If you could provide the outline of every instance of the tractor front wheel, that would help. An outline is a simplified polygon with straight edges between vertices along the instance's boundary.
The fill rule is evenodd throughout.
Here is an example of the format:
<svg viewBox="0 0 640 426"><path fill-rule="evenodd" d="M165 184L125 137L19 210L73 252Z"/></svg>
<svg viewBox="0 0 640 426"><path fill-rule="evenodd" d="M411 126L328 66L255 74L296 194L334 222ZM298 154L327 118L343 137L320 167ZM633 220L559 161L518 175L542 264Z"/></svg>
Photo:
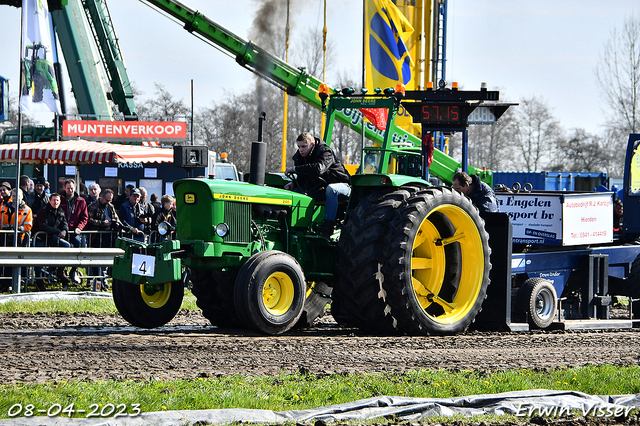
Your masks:
<svg viewBox="0 0 640 426"><path fill-rule="evenodd" d="M139 285L133 284L113 278L112 287L114 302L118 310L125 320L137 327L150 329L162 326L174 318L181 306L184 294L184 285L182 281L178 281L154 285L143 284Z"/></svg>
<svg viewBox="0 0 640 426"><path fill-rule="evenodd" d="M487 234L478 212L469 199L459 192L445 187L433 187L415 194L399 210L389 229L385 244L383 272L386 278L383 284L391 315L397 319L399 330L410 335L425 335L429 334L446 335L455 334L465 331L480 311L486 295L491 265Z"/></svg>
<svg viewBox="0 0 640 426"><path fill-rule="evenodd" d="M306 292L306 286L303 272L299 264L292 256L280 251L272 250L254 254L241 268L235 281L234 295L235 307L242 322L248 327L263 334L274 335L283 333L293 327L302 315Z"/></svg>

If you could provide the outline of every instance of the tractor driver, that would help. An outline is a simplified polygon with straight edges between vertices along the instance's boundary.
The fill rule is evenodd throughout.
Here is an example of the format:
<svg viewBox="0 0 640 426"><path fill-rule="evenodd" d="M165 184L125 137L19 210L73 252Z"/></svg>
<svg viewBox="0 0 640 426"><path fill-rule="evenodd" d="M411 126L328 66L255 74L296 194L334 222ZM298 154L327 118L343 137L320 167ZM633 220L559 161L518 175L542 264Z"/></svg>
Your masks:
<svg viewBox="0 0 640 426"><path fill-rule="evenodd" d="M480 180L480 178L476 175L471 176L464 172L460 171L455 174L452 180L452 188L458 190L468 197L481 213L488 212L498 212L498 204L494 192L490 186Z"/></svg>
<svg viewBox="0 0 640 426"><path fill-rule="evenodd" d="M287 184L284 189L301 191L318 201L326 200L325 213L325 220L322 226L321 235L328 239L333 233L337 214L339 198L348 198L351 192L350 177L345 167L326 143L307 132L298 135L296 142L299 151L293 155L294 166L286 168L285 173L288 175L293 173L297 174L297 178L300 188L295 187L293 181Z"/></svg>

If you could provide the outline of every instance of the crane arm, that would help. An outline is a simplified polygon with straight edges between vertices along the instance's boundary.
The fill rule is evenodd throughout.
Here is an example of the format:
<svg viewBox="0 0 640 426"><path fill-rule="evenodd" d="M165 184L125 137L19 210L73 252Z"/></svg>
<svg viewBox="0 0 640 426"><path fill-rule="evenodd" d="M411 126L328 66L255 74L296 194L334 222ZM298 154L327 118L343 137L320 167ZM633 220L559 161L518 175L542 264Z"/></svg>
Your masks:
<svg viewBox="0 0 640 426"><path fill-rule="evenodd" d="M320 110L322 105L317 92L322 81L307 73L304 68L296 68L292 66L253 43L238 36L202 14L177 0L143 0L147 3L182 23L185 29L195 35L235 58L237 63L284 90ZM446 183L450 183L454 174L461 166L460 162L435 149L433 161L429 169L431 174L437 176ZM336 120L361 133L363 115L358 111L340 111L336 113ZM422 142L419 138L399 127L395 126L389 130L393 133L392 140L398 142L409 142L418 148ZM365 137L381 144L384 138L382 132L376 131L372 125L365 125ZM469 173L474 174L479 170L469 166Z"/></svg>

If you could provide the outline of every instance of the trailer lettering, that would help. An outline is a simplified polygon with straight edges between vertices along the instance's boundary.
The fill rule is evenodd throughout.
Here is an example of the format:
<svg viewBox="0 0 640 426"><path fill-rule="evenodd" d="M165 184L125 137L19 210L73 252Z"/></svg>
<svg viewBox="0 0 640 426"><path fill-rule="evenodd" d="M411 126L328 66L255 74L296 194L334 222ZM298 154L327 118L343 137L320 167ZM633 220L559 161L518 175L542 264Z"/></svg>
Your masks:
<svg viewBox="0 0 640 426"><path fill-rule="evenodd" d="M519 219L537 219L538 210L533 212L507 212L507 214L513 221L517 221Z"/></svg>
<svg viewBox="0 0 640 426"><path fill-rule="evenodd" d="M515 197L509 197L506 204L508 206L515 206L520 207L524 209L531 207L551 207L551 201L547 200L540 200L537 196L533 199L519 199L521 198L516 199Z"/></svg>
<svg viewBox="0 0 640 426"><path fill-rule="evenodd" d="M548 213L544 210L542 210L541 217L541 219L553 219L554 215L553 213Z"/></svg>

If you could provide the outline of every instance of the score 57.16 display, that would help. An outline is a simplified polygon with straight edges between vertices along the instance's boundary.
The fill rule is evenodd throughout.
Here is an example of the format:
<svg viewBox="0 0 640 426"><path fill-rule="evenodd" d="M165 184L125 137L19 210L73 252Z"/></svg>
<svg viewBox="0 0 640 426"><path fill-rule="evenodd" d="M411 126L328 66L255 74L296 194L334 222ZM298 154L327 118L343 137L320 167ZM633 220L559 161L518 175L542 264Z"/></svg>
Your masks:
<svg viewBox="0 0 640 426"><path fill-rule="evenodd" d="M413 103L405 103L404 106L413 117L415 123L421 123L426 129L443 130L451 130L464 129L467 125L467 119L469 115L475 107L464 103L453 103L429 102L427 103L419 102Z"/></svg>

